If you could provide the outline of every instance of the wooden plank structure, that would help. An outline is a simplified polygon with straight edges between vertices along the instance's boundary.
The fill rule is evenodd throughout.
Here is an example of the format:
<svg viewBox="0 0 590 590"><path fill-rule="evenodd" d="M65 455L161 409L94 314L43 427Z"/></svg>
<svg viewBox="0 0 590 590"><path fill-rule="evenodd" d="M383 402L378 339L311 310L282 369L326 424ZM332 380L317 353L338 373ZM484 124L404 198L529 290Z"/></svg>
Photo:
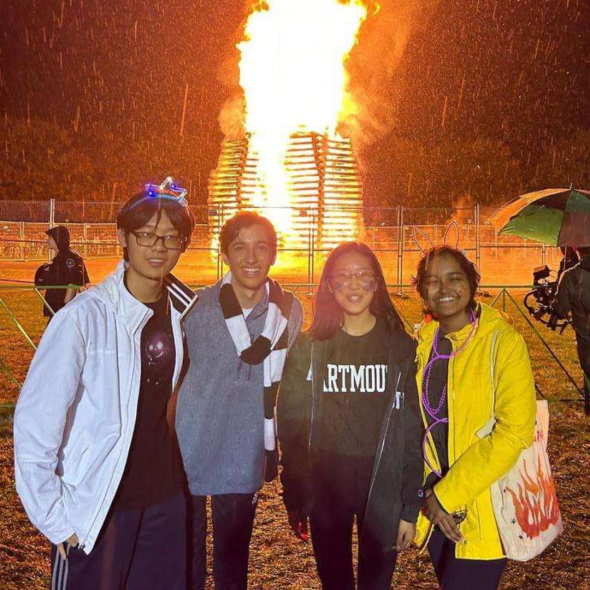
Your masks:
<svg viewBox="0 0 590 590"><path fill-rule="evenodd" d="M350 140L314 133L292 135L286 155L284 165L290 208L285 214L290 216L287 230L282 230L280 222L276 224L280 243L283 248L308 248L312 241L315 248L330 249L343 241L362 238L363 228L362 200L363 188ZM209 182L209 224L212 242L216 245L219 229L226 220L240 210L257 210L273 220L273 207L281 206L265 188L258 174L258 158L251 148L249 138L224 142L217 168L211 175Z"/></svg>

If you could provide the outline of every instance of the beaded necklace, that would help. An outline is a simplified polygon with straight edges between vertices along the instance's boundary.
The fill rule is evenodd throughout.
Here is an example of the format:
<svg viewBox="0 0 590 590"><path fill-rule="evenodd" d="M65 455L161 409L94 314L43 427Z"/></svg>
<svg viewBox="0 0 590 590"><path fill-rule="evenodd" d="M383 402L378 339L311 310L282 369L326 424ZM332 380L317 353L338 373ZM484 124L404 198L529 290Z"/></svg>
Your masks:
<svg viewBox="0 0 590 590"><path fill-rule="evenodd" d="M423 438L422 449L425 460L432 471L441 479L443 474L431 464L426 453L426 446L429 433L437 426L443 424L448 424L448 418L442 418L438 416L443 407L447 397L447 385L445 383L438 406L434 409L430 403L430 390L429 388L431 372L435 362L439 360L449 360L462 352L473 338L478 326L478 318L474 312L470 310L470 322L472 326L468 336L460 347L448 355L440 354L438 348L439 339L441 332L441 327L438 328L435 334L432 349L432 357L427 364L423 372L422 383L422 404L426 412L433 421L427 428Z"/></svg>

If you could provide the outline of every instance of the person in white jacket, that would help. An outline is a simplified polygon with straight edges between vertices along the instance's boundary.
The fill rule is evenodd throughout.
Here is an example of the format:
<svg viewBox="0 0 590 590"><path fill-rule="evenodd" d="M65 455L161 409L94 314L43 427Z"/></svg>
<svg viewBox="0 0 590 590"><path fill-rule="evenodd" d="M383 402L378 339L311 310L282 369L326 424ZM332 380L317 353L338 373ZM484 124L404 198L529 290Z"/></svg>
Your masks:
<svg viewBox="0 0 590 590"><path fill-rule="evenodd" d="M52 543L52 590L185 590L186 551L186 502L182 465L173 424L175 391L183 365L184 337L180 321L196 299L193 292L170 274L189 242L195 223L186 201L186 192L168 179L160 186L150 185L123 206L117 218L118 238L125 255L114 274L61 309L47 328L30 368L15 411L14 428L16 487L30 520Z"/></svg>

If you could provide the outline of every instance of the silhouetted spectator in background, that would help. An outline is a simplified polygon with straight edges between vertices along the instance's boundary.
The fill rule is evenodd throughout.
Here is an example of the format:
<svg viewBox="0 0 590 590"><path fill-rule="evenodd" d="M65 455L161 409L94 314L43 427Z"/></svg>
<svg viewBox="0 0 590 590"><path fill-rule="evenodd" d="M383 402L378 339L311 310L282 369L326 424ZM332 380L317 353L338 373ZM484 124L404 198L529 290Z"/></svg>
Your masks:
<svg viewBox="0 0 590 590"><path fill-rule="evenodd" d="M35 285L39 287L48 286L85 285L90 282L83 259L76 253L70 249L70 234L67 228L63 226L57 226L46 231L48 248L57 253L51 262L43 265L38 268L35 275ZM76 288L60 289L47 289L45 293L45 299L50 308L44 305L44 315L51 319L55 313L65 306L76 294Z"/></svg>
<svg viewBox="0 0 590 590"><path fill-rule="evenodd" d="M590 247L579 247L580 262L576 265L563 273L559 282L555 307L555 311L560 318L566 319L571 312L572 326L575 331L579 361L584 374L585 414L590 416Z"/></svg>

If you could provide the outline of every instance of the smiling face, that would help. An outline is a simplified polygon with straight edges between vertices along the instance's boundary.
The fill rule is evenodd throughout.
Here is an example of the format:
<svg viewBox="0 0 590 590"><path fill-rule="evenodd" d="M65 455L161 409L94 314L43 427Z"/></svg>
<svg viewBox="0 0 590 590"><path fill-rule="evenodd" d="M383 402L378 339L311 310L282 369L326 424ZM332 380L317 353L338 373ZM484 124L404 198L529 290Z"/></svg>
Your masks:
<svg viewBox="0 0 590 590"><path fill-rule="evenodd" d="M166 212L162 209L159 221L156 214L143 226L131 233L126 234L124 230L119 230L118 236L121 246L127 248L129 266L127 271L130 280L137 281L145 281L151 283L155 281L162 283L164 278L170 273L175 266L182 252L182 249L174 250L166 248L162 240L158 240L151 246L139 246L136 234L156 234L161 237L170 236L179 236L179 232L171 222Z"/></svg>
<svg viewBox="0 0 590 590"><path fill-rule="evenodd" d="M468 306L472 296L467 275L453 256L448 254L443 254L435 257L426 264L424 283L422 295L427 307L441 324L444 330L448 332L459 330L469 322L469 311Z"/></svg>
<svg viewBox="0 0 590 590"><path fill-rule="evenodd" d="M370 259L358 252L353 251L339 257L335 263L329 281L329 288L345 315L352 316L359 316L370 313L369 309L377 287L377 280Z"/></svg>
<svg viewBox="0 0 590 590"><path fill-rule="evenodd" d="M265 284L270 268L275 262L276 254L273 249L271 237L266 227L258 224L242 227L236 237L227 248L227 252L222 254L224 262L230 269L232 276L232 284L237 291L242 290L253 292L260 290Z"/></svg>

